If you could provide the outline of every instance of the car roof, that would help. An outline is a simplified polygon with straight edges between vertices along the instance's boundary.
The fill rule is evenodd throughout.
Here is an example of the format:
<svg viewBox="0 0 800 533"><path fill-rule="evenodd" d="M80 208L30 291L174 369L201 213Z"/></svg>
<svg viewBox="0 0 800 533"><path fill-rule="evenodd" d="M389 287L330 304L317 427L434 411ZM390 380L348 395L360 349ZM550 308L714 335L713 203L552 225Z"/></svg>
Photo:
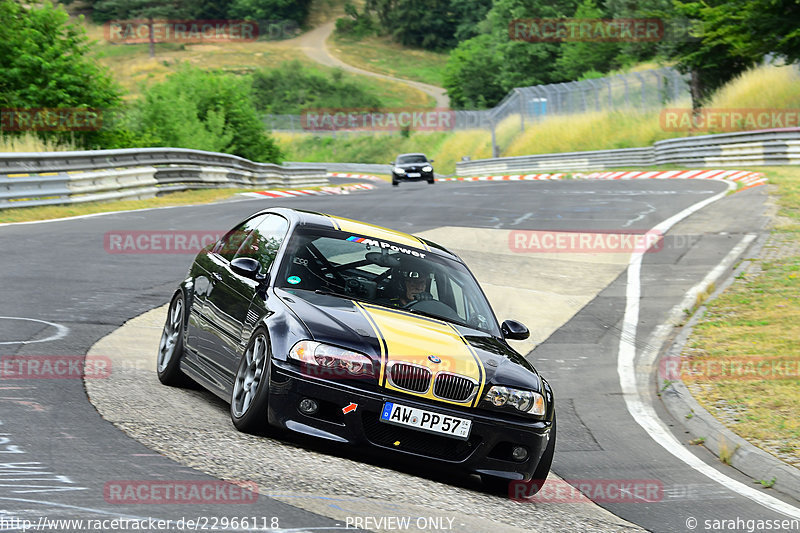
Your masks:
<svg viewBox="0 0 800 533"><path fill-rule="evenodd" d="M283 215L291 221L293 226L316 227L324 229L334 229L347 233L365 236L378 240L387 241L401 245L417 248L462 262L459 257L442 246L425 239L413 235L376 225L333 215L311 211L281 207L269 209L264 211Z"/></svg>
<svg viewBox="0 0 800 533"><path fill-rule="evenodd" d="M423 153L406 153L402 154L398 154L397 157L397 158L405 156L422 156L426 158L427 160L427 156Z"/></svg>

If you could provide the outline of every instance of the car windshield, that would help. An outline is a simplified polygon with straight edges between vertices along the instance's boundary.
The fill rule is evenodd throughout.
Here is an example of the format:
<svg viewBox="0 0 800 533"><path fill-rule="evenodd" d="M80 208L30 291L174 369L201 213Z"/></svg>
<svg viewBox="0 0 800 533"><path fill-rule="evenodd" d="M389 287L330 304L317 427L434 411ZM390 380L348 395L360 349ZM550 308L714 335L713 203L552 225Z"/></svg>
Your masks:
<svg viewBox="0 0 800 533"><path fill-rule="evenodd" d="M276 277L275 286L294 292L298 290L323 292L387 307L396 308L466 326L499 336L499 328L490 306L471 273L462 263L432 253L421 247L414 247L333 230L300 229L294 232L287 246L287 250Z"/></svg>
<svg viewBox="0 0 800 533"><path fill-rule="evenodd" d="M397 160L397 164L404 164L423 163L428 163L426 156L419 154L413 154L409 155L398 156Z"/></svg>

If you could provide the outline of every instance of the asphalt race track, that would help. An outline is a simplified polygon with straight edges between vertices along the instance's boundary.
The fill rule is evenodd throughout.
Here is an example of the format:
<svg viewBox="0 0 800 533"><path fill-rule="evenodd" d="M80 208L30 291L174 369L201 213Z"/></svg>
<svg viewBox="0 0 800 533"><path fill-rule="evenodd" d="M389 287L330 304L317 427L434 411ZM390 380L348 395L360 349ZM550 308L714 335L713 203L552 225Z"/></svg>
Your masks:
<svg viewBox="0 0 800 533"><path fill-rule="evenodd" d="M156 209L41 223L0 226L2 285L0 289L0 363L64 356L79 359L126 322L166 304L194 257L184 253L114 253L108 235L123 232L177 232L222 233L253 211L272 205L318 210L424 235L456 250L480 279L501 319L518 317L532 329L532 342L518 346L549 380L556 391L559 432L553 472L565 480L603 480L660 487L655 494L594 504L551 496L549 502L521 503L484 492L479 481L375 456L362 457L315 442L280 434L257 437L238 434L227 419L227 408L207 393L156 386L154 367L124 365L97 379L13 379L4 370L0 386L0 531L18 531L23 519L36 526L43 519L164 519L178 531L179 520L202 520L220 530L276 529L298 531L324 531L360 527L376 531L404 530L404 523L389 518L412 517L410 530L493 531L704 531L707 520L770 520L791 518L780 511L781 499L798 519L800 504L757 485L698 446L690 446L679 424L660 408L656 383L639 383L659 418L691 455L724 477L713 478L663 448L630 414L631 399L623 393L619 361L621 346L628 341L640 359L649 348L648 339L674 306L747 235L763 234L768 206L765 186L726 196L673 226L659 250L643 255L640 276L629 280L628 254L571 252L537 254L511 249L515 230L627 233L647 230L699 202L726 191L724 182L680 180L564 181L409 184L340 196L242 200L208 205ZM259 492L236 502L223 497L194 504L158 504L114 499L111 488L148 481L214 483L216 479L239 480ZM137 318L140 332L115 345L119 351L102 355L110 361L133 361L152 350L152 336L159 336L163 311ZM640 281L641 297L633 339L625 322L627 294ZM735 480L770 497L770 504L758 503L738 489ZM248 524L231 522L234 517L253 517ZM79 531L87 528L65 526L48 530Z"/></svg>

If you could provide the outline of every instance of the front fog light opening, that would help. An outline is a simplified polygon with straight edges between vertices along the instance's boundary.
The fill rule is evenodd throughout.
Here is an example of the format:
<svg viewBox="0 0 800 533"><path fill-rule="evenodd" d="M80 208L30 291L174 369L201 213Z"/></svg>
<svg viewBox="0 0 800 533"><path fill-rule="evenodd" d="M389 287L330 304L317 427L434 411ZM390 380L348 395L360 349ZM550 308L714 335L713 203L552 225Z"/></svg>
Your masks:
<svg viewBox="0 0 800 533"><path fill-rule="evenodd" d="M298 407L299 411L304 414L310 416L316 414L319 410L319 404L316 400L308 398L304 398L299 402Z"/></svg>
<svg viewBox="0 0 800 533"><path fill-rule="evenodd" d="M512 450L512 458L517 461L521 462L525 461L528 457L528 449L523 446L515 446Z"/></svg>

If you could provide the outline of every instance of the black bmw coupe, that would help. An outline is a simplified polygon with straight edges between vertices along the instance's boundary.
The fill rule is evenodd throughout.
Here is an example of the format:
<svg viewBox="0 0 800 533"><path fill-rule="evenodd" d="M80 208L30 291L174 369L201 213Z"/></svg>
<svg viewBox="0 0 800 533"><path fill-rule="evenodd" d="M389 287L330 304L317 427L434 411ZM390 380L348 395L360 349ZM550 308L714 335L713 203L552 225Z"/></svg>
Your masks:
<svg viewBox="0 0 800 533"><path fill-rule="evenodd" d="M550 469L556 438L554 399L550 384L506 341L527 338L528 328L511 319L499 324L475 278L458 257L430 241L374 225L317 213L275 207L253 215L197 254L187 276L173 295L158 352L157 373L162 384L181 385L191 379L228 402L233 423L240 431L257 432L268 425L333 441L438 461L458 470L481 475L490 485L515 480L545 480Z"/></svg>

